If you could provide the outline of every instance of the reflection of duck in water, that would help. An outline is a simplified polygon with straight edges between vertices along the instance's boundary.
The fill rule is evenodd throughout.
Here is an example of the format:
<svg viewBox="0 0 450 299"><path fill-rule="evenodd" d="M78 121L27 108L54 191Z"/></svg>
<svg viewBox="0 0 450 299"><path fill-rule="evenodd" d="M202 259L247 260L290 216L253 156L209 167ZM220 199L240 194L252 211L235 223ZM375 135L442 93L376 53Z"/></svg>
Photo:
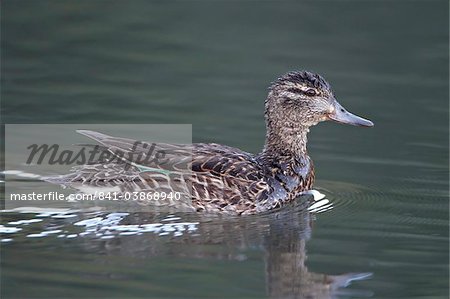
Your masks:
<svg viewBox="0 0 450 299"><path fill-rule="evenodd" d="M287 213L284 220L273 222L268 233L266 245L266 269L267 291L271 298L332 299L342 292L341 288L347 287L353 281L366 279L371 276L371 273L347 273L339 275L332 275L310 272L305 263L307 259L306 248L306 243L310 237L311 225L311 221L308 221L311 214L305 211L300 214ZM372 293L368 292L353 291L347 290L348 295L356 294L360 297L364 297ZM299 230L306 233L299 236ZM286 229L287 225L291 226Z"/></svg>
<svg viewBox="0 0 450 299"><path fill-rule="evenodd" d="M164 152L165 158L163 163L150 162L144 163L136 158L145 154L152 145L148 143L136 144L135 140L113 137L96 132L82 130L78 132L97 141L109 151L126 158L129 168L116 163L87 165L79 167L74 173L54 178L47 178L47 180L83 190L100 187L121 192L143 192L162 191L172 193L180 193L192 200L187 203L189 207L198 211L209 211L234 214L250 214L276 208L293 201L301 192L311 189L314 181L314 166L306 151L307 135L310 127L322 121L329 120L353 125L371 127L373 123L348 112L337 102L329 85L321 76L308 72L292 72L283 76L271 85L265 105L265 114L267 131L264 149L259 155L253 155L231 147L215 144L197 144L187 145L153 144L155 151Z"/></svg>
<svg viewBox="0 0 450 299"><path fill-rule="evenodd" d="M142 259L159 259L166 257L177 260L182 263L181 258L191 261L197 259L212 260L229 260L234 263L239 262L245 267L247 256L252 255L252 265L256 259L255 249L264 251L263 255L265 267L266 288L268 295L272 298L292 298L319 299L336 298L351 281L367 278L370 273L349 273L338 275L330 275L311 272L305 264L307 259L306 244L311 236L313 215L306 210L306 200L303 206L297 205L273 213L247 217L219 218L214 217L206 219L202 217L195 233L189 234L174 238L161 237L156 235L118 237L100 242L96 239L84 238L87 247L96 252L105 252L106 256L122 256L135 259L138 263L142 263ZM161 221L161 216L144 213L136 213L126 217L120 224L133 226L144 223ZM194 214L182 214L179 222L189 222L193 223L199 221L199 217ZM345 289L347 295L356 295L360 298L369 295L368 291ZM117 259L111 258L99 257L99 263L103 264Z"/></svg>

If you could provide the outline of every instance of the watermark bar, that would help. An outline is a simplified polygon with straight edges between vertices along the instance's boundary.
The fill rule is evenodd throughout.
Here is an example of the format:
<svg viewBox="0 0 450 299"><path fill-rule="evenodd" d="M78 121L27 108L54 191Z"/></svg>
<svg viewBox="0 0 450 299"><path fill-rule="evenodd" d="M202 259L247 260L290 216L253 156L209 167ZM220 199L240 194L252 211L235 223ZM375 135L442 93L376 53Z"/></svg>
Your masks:
<svg viewBox="0 0 450 299"><path fill-rule="evenodd" d="M128 204L131 210L144 207L164 206L183 205L188 207L191 199L191 181L192 175L190 165L192 158L192 126L176 124L131 124L125 125L93 124L6 124L5 129L5 209L21 207L77 208L77 205L85 206L101 206L115 210L119 203L121 211Z"/></svg>

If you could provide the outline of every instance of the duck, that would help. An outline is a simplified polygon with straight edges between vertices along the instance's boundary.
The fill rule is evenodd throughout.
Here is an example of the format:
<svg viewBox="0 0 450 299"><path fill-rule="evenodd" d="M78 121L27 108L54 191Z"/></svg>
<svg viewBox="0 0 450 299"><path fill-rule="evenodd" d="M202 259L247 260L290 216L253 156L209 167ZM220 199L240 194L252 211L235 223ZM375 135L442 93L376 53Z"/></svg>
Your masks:
<svg viewBox="0 0 450 299"><path fill-rule="evenodd" d="M264 146L260 153L252 154L233 147L212 143L174 144L149 142L117 137L90 130L77 130L77 132L90 138L98 143L102 150L120 159L104 161L100 160L87 164L74 167L69 174L47 177L43 180L64 186L74 188L84 193L91 193L95 190L105 190L119 194L122 198L138 197L140 201L151 198L154 205L179 206L197 212L243 215L256 214L280 208L295 201L300 195L311 190L315 179L314 164L307 151L307 136L312 126L324 121L333 121L338 123L364 127L373 127L373 122L349 112L338 102L330 85L321 75L308 71L292 71L281 76L270 85L266 99L264 112L266 127L266 133ZM160 153L165 159L148 159L150 147L153 153ZM152 196L158 193L158 199Z"/></svg>

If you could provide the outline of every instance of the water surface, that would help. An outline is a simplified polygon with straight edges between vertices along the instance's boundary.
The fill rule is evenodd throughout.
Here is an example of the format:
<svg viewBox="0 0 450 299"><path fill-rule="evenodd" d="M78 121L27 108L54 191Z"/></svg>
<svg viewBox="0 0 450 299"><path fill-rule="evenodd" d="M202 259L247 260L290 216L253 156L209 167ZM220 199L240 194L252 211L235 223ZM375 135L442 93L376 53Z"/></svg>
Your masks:
<svg viewBox="0 0 450 299"><path fill-rule="evenodd" d="M154 298L210 297L387 298L448 298L448 148L448 3L444 1L401 1L387 5L385 1L253 2L236 3L196 1L183 2L51 1L3 1L2 6L2 122L7 123L193 123L193 140L199 142L218 142L256 153L261 149L264 138L263 103L269 83L288 70L307 69L321 73L332 85L341 104L349 110L375 121L375 128L363 129L328 123L313 128L310 135L309 151L317 170L316 186L333 205L328 211L312 212L300 204L270 214L238 218L208 217L183 213L114 213L98 211L81 211L72 206L63 211L11 211L2 213L2 298L77 298L81 297ZM34 188L37 192L60 187L21 176L9 175L18 190ZM337 288L352 279L360 279L345 288ZM27 172L26 167L18 165L16 170Z"/></svg>

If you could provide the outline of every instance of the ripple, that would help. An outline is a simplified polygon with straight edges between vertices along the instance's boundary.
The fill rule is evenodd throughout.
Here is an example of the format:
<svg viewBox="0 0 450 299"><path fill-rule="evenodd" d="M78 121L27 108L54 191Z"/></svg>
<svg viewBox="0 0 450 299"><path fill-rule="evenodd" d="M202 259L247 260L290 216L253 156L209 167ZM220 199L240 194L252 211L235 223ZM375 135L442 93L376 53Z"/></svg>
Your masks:
<svg viewBox="0 0 450 299"><path fill-rule="evenodd" d="M42 176L37 174L25 172L20 170L6 170L0 173L7 175L13 175L19 177L34 179L38 179L42 178Z"/></svg>
<svg viewBox="0 0 450 299"><path fill-rule="evenodd" d="M8 224L13 225L28 225L32 223L40 222L43 220L41 219L27 219L29 220L24 220L14 221L8 222Z"/></svg>
<svg viewBox="0 0 450 299"><path fill-rule="evenodd" d="M2 225L0 225L0 233L11 234L17 233L18 232L22 230L22 228L12 227L6 227Z"/></svg>
<svg viewBox="0 0 450 299"><path fill-rule="evenodd" d="M308 209L310 212L317 213L323 212L329 210L333 208L333 206L328 199L323 199L315 203L308 207Z"/></svg>
<svg viewBox="0 0 450 299"><path fill-rule="evenodd" d="M131 214L124 212L120 212L108 213L96 211L97 212L83 212L65 209L20 208L12 210L3 210L2 213L10 213L14 216L22 214L34 214L35 218L29 219L21 219L8 222L8 225L18 225L30 227L35 232L26 234L22 233L22 228L7 226L0 226L0 232L12 235L19 232L27 238L43 238L53 236L57 238L72 239L81 237L85 237L103 239L108 239L138 235L146 233L152 233L159 236L171 236L178 237L196 231L199 222L193 222L181 221L182 217L171 215L161 216L160 221L151 223L129 224L127 218ZM71 221L69 223L61 223L59 226L65 229L55 229L55 225L49 226L50 222L44 221L44 217L50 219ZM36 223L40 223L41 232L36 232ZM78 219L72 222L71 219ZM77 220L81 218L85 219Z"/></svg>

